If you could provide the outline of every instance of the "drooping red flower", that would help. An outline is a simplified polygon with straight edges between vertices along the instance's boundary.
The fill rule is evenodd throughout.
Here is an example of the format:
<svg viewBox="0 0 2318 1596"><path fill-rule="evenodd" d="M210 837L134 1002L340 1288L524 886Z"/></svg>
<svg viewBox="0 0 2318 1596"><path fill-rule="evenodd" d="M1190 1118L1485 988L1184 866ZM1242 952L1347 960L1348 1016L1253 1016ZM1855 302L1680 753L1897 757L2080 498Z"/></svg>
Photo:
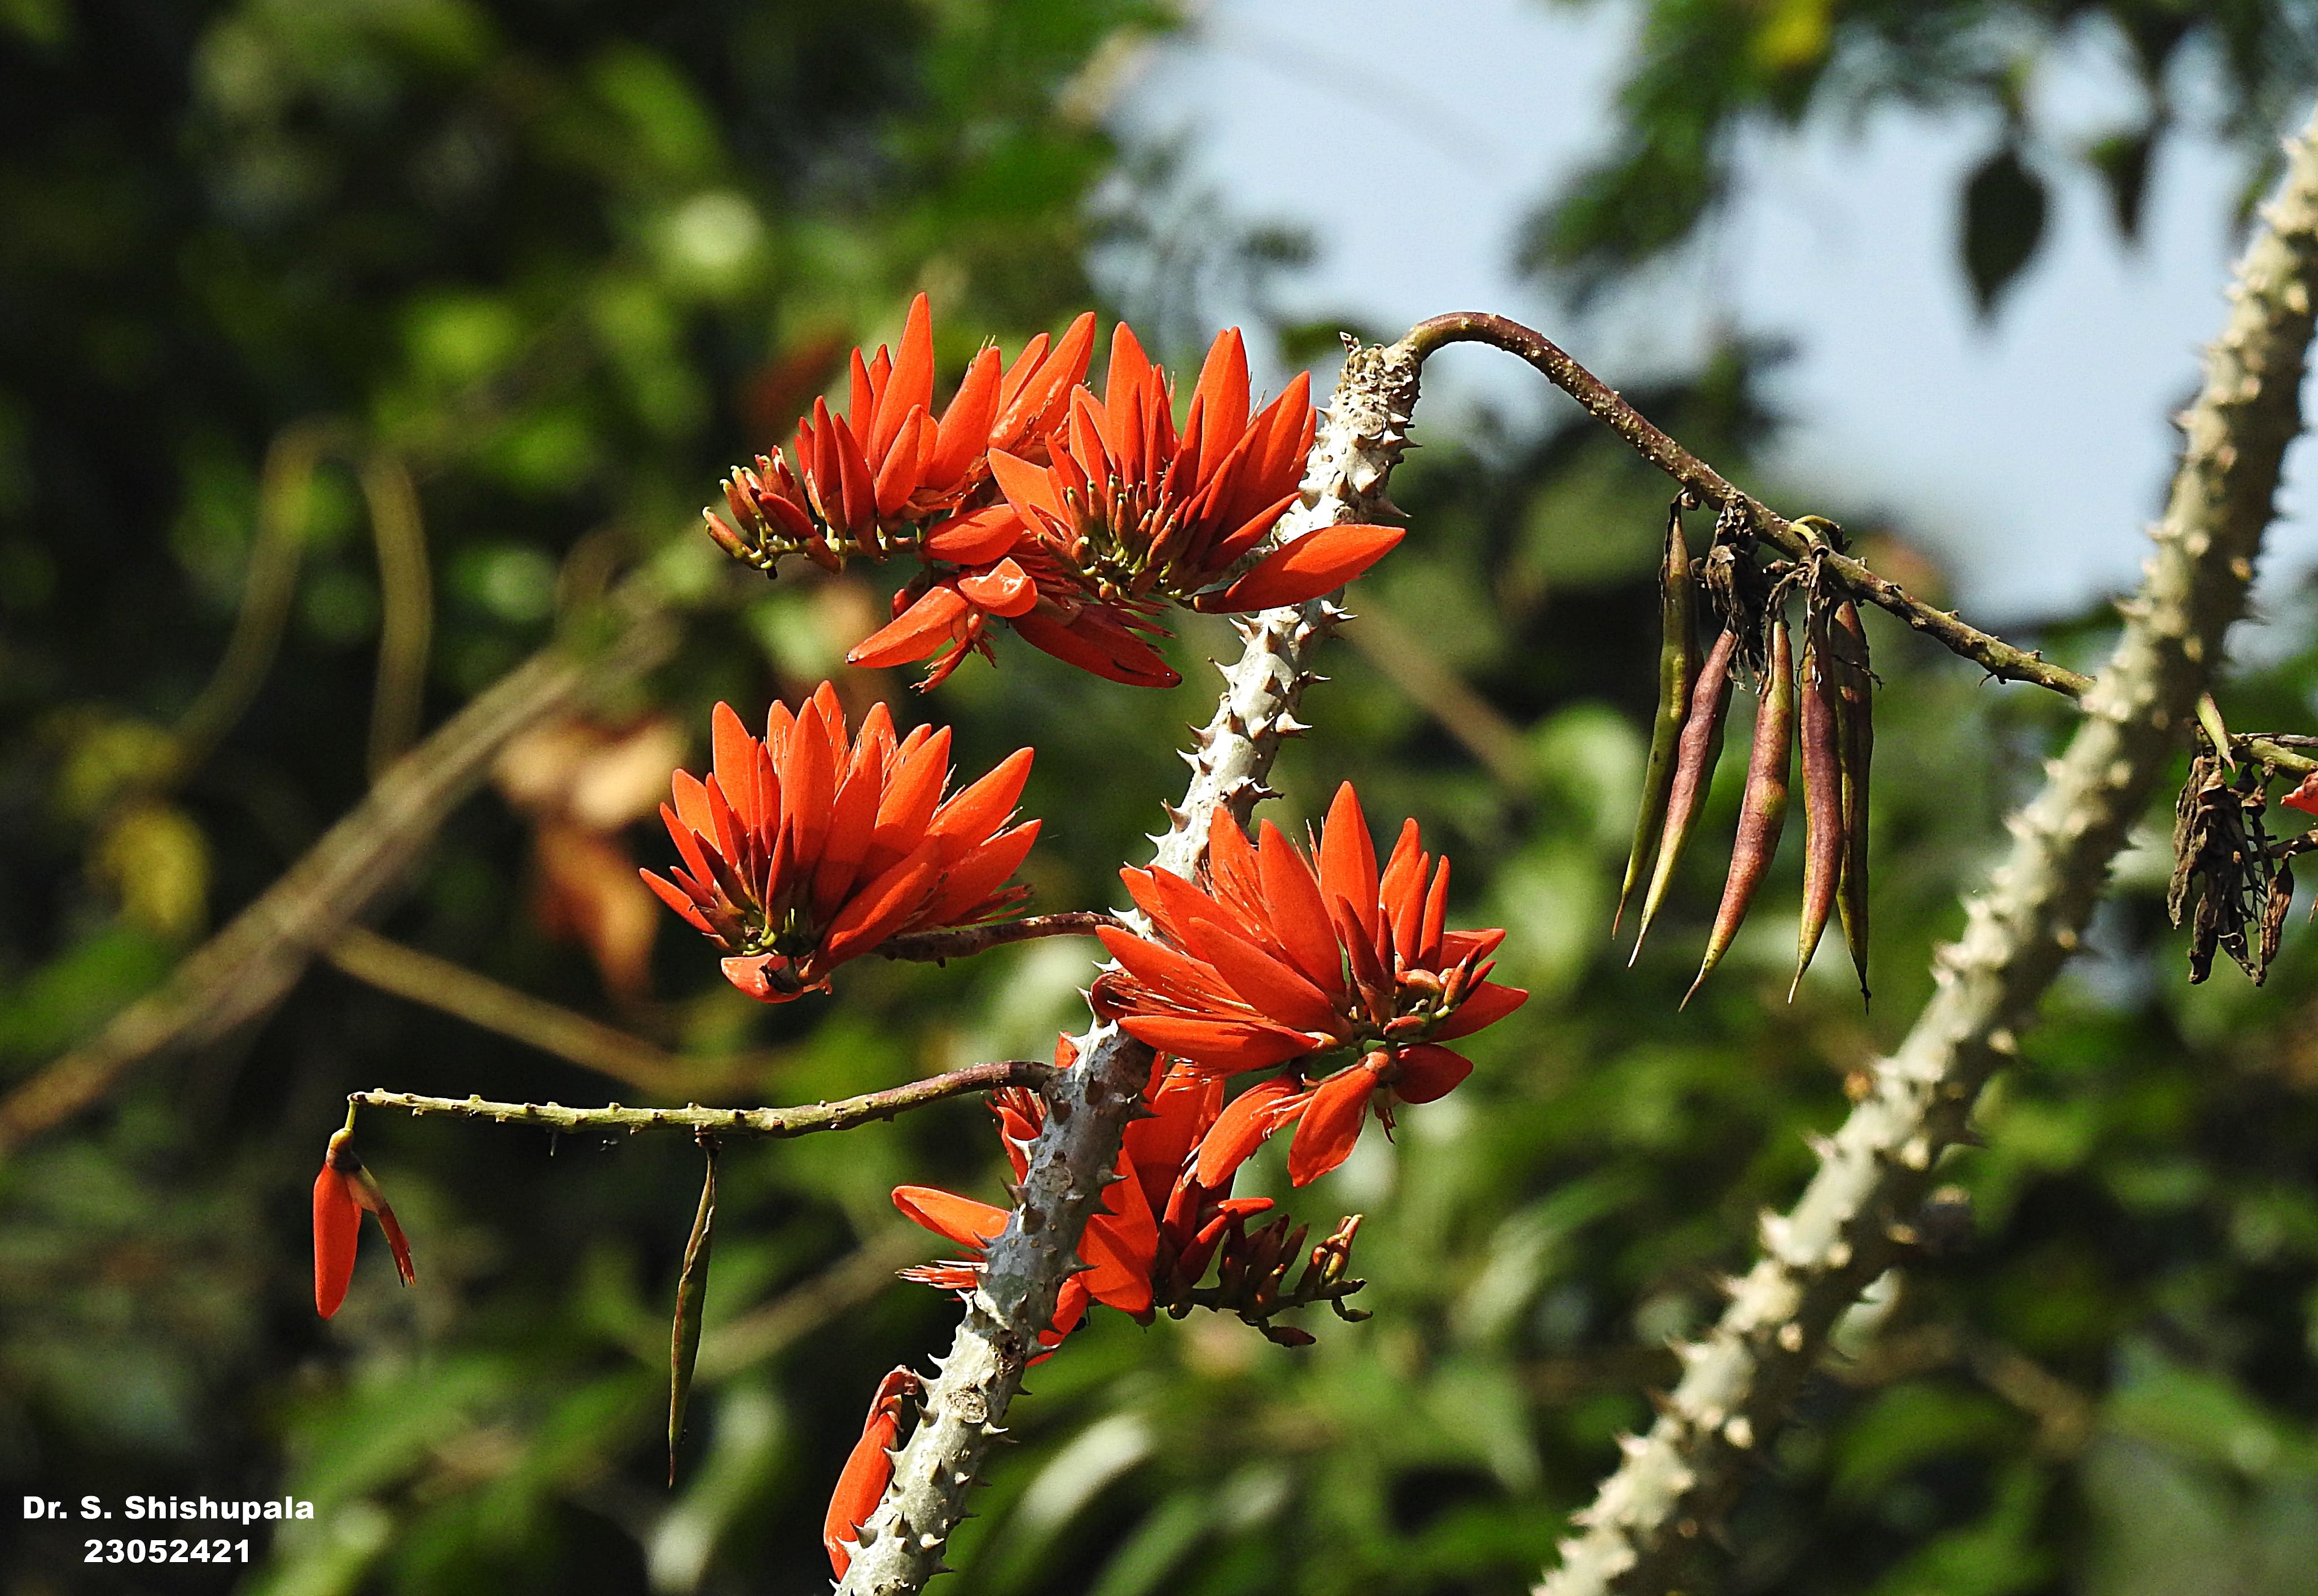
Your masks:
<svg viewBox="0 0 2318 1596"><path fill-rule="evenodd" d="M832 686L824 682L795 715L777 702L769 707L765 738L752 738L727 704L714 712L714 773L704 782L678 770L673 779L674 805L660 811L684 864L665 879L647 870L642 878L679 915L729 952L723 972L737 988L766 1002L780 1002L826 987L831 970L902 932L982 923L1016 906L1028 888L1003 886L1029 850L1039 822L1008 826L1032 762L1031 749L1020 749L984 777L946 799L950 731L920 727L897 741L885 705L873 706L852 740Z"/></svg>
<svg viewBox="0 0 2318 1596"><path fill-rule="evenodd" d="M1094 317L1082 315L1057 342L1038 334L1009 368L992 346L979 354L938 421L932 414L934 363L930 304L922 292L912 303L897 356L881 345L873 357L852 352L849 410L837 416L822 399L798 423L787 459L777 450L734 471L723 484L730 521L704 510L711 536L733 557L768 571L784 554L799 553L834 571L851 556L881 560L904 546L937 560L972 562L996 558L1012 539L1012 527L972 513L990 501L989 451L994 447L1044 456L1047 436L1063 418L1069 391L1084 375L1093 345Z"/></svg>
<svg viewBox="0 0 2318 1596"><path fill-rule="evenodd" d="M362 1210L375 1215L387 1237L399 1275L406 1287L415 1282L415 1271L407 1239L378 1185L351 1148L351 1130L343 1128L332 1134L312 1190L315 1300L319 1314L327 1320L337 1313L350 1285L359 1239Z"/></svg>
<svg viewBox="0 0 2318 1596"><path fill-rule="evenodd" d="M2318 815L2318 772L2307 776L2291 792L2279 800L2286 806L2314 815Z"/></svg>
<svg viewBox="0 0 2318 1596"><path fill-rule="evenodd" d="M865 1419L862 1431L842 1469L825 1515L822 1539L836 1579L842 1580L849 1568L862 1528L876 1509L893 1476L892 1451L898 1437L903 1403L922 1391L921 1378L904 1367L891 1371L879 1385Z"/></svg>
<svg viewBox="0 0 2318 1596"><path fill-rule="evenodd" d="M1099 934L1121 968L1098 981L1097 1005L1141 1041L1216 1075L1292 1065L1289 1075L1245 1094L1220 1117L1199 1167L1203 1176L1224 1174L1268 1134L1294 1123L1290 1180L1300 1186L1343 1161L1372 1105L1389 1126L1392 1102L1420 1103L1443 1096L1469 1072L1470 1062L1442 1045L1474 1033L1521 1006L1527 991L1487 981L1504 931L1451 932L1445 928L1449 865L1424 853L1416 822L1408 821L1381 873L1356 793L1349 783L1340 788L1315 848L1316 866L1267 821L1253 846L1221 811L1212 825L1204 881L1195 884L1163 869L1123 871L1129 891L1155 929L1154 937L1107 928ZM1313 1082L1310 1072L1321 1055L1357 1049L1358 1061Z"/></svg>
<svg viewBox="0 0 2318 1596"><path fill-rule="evenodd" d="M1241 612L1304 602L1359 576L1401 540L1400 529L1349 524L1319 528L1277 548L1233 581L1225 578L1266 539L1298 498L1316 423L1307 373L1252 419L1250 378L1238 329L1218 334L1203 367L1181 434L1174 428L1172 384L1123 322L1115 331L1104 399L1082 387L1072 392L1067 424L1053 435L1047 465L993 448L992 471L1012 509L1099 602L1145 610L1163 599L1206 611Z"/></svg>
<svg viewBox="0 0 2318 1596"><path fill-rule="evenodd" d="M1074 577L1061 569L1048 550L1020 533L1010 509L996 510L1013 542L1013 554L946 576L925 574L895 595L894 621L849 651L849 663L876 668L933 659L921 689L936 686L971 652L995 659L988 639L995 623L1003 620L1033 646L1094 674L1133 686L1172 686L1181 679L1141 634L1159 631L1141 615L1084 598Z"/></svg>

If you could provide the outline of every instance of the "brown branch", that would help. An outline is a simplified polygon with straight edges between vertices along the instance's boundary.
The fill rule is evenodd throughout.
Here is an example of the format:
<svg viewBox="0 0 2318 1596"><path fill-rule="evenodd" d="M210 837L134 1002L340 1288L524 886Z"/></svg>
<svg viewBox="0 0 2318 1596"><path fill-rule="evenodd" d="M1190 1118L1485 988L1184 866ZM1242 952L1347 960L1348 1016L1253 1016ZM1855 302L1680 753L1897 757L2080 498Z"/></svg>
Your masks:
<svg viewBox="0 0 2318 1596"><path fill-rule="evenodd" d="M316 950L335 944L346 928L393 888L448 814L481 784L499 748L522 730L569 711L606 687L633 680L669 656L675 645L675 624L638 587L615 605L623 622L610 641L585 654L561 645L544 650L486 691L384 772L363 800L261 895L178 965L162 987L123 1009L95 1036L54 1062L0 1101L0 1157L101 1099L130 1072L159 1054L211 1045L269 1011L296 983Z"/></svg>
<svg viewBox="0 0 2318 1596"><path fill-rule="evenodd" d="M838 1100L788 1107L631 1107L615 1103L600 1107L574 1107L553 1103L490 1102L481 1098L446 1098L377 1089L350 1093L347 1101L356 1107L397 1109L418 1116L441 1115L568 1131L625 1131L675 1129L787 1139L818 1132L848 1129L956 1097L1014 1086L1043 1091L1053 1079L1054 1066L1033 1060L976 1064L902 1086Z"/></svg>
<svg viewBox="0 0 2318 1596"><path fill-rule="evenodd" d="M1824 547L1809 531L1784 518L1741 490L1638 412L1629 402L1543 335L1504 318L1479 312L1456 312L1429 318L1412 329L1404 342L1422 358L1451 343L1480 342L1520 357L1571 396L1654 465L1713 507L1739 507L1759 539L1790 558L1802 560ZM1954 613L1935 609L1850 556L1827 550L1819 554L1831 576L1855 596L1871 602L1960 655L1972 659L1998 679L2031 681L2073 698L2082 696L2091 679L1963 623Z"/></svg>
<svg viewBox="0 0 2318 1596"><path fill-rule="evenodd" d="M642 1038L490 979L469 968L390 939L359 926L350 926L322 955L333 967L380 991L437 1010L623 1082L655 1097L678 1098L759 1076L782 1058L776 1052L690 1059L666 1052Z"/></svg>
<svg viewBox="0 0 2318 1596"><path fill-rule="evenodd" d="M1101 927L1121 928L1121 921L1107 911L1066 911L989 924L908 934L891 937L874 950L887 959L939 963L976 954L996 946L1056 936L1092 936Z"/></svg>

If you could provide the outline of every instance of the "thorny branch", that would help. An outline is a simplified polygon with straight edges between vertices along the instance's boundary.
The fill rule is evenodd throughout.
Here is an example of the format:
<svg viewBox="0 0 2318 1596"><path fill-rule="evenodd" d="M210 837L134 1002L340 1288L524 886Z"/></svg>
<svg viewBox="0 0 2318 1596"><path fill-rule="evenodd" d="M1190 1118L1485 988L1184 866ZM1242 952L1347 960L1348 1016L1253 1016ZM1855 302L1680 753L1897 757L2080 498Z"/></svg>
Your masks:
<svg viewBox="0 0 2318 1596"><path fill-rule="evenodd" d="M942 1556L1020 1384L1038 1332L1051 1322L1061 1283L1077 1265L1076 1242L1117 1159L1122 1130L1149 1076L1151 1052L1111 1026L1099 1025L1076 1040L1079 1061L1055 1081L1047 1128L1032 1146L1017 1207L992 1245L949 1352L925 1389L922 1413L839 1589L847 1596L915 1592L943 1568ZM1304 730L1292 714L1309 682L1311 654L1342 614L1325 598L1297 608L1267 611L1242 626L1245 650L1226 673L1225 695L1190 756L1193 780L1156 848L1155 863L1187 875L1197 866L1213 812L1222 807L1244 824L1282 739ZM1283 522L1281 536L1383 514L1386 480L1403 449L1416 387L1416 359L1405 345L1351 350L1310 457L1301 504Z"/></svg>
<svg viewBox="0 0 2318 1596"><path fill-rule="evenodd" d="M574 1132L675 1129L786 1139L819 1132L848 1129L956 1097L1011 1087L1046 1091L1056 1072L1051 1065L1031 1060L976 1064L901 1086L839 1100L789 1107L629 1107L616 1103L596 1108L546 1103L490 1102L481 1098L446 1098L377 1089L350 1093L347 1099L353 1107L400 1110L418 1116L441 1115Z"/></svg>
<svg viewBox="0 0 2318 1596"><path fill-rule="evenodd" d="M1931 1185L1942 1154L1961 1140L1981 1085L2018 1050L2017 1034L2073 947L2130 827L2137 821L2240 613L2272 507L2283 454L2300 426L2298 398L2318 286L2318 117L2289 148L2286 182L2239 266L2228 325L2207 355L2205 387L2187 419L2185 449L2140 594L2125 606L2125 627L2107 670L2083 692L2084 721L2041 794L2011 822L2015 846L1969 909L1963 937L1937 956L1938 990L1894 1056L1879 1063L1871 1090L1834 1137L1816 1143L1820 1168L1793 1210L1762 1219L1763 1258L1733 1287L1733 1301L1704 1340L1678 1348L1685 1372L1648 1435L1622 1442L1623 1462L1581 1513L1539 1596L1632 1596L1672 1588L1748 1475L1753 1454L1776 1430L1838 1314L1900 1254L1897 1227Z"/></svg>

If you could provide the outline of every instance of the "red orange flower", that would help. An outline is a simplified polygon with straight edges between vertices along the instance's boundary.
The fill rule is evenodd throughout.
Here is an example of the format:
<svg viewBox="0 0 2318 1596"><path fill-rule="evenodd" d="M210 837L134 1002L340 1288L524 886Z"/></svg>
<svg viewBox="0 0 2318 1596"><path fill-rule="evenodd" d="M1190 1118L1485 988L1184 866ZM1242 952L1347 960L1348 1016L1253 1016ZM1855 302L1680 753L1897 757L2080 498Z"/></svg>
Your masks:
<svg viewBox="0 0 2318 1596"><path fill-rule="evenodd" d="M897 357L881 345L873 357L852 352L849 408L840 417L822 399L798 425L790 450L795 464L777 451L735 471L723 484L732 522L704 510L711 537L733 556L768 571L782 555L799 552L834 571L851 555L882 560L904 545L939 560L973 561L1002 554L1012 531L965 513L989 480L988 453L993 446L1043 454L1045 436L1060 422L1071 387L1083 377L1093 342L1094 318L1083 314L1056 344L1039 334L1008 369L993 346L979 354L938 422L932 415L934 363L929 300L921 292L912 303Z"/></svg>
<svg viewBox="0 0 2318 1596"><path fill-rule="evenodd" d="M1304 602L1357 577L1401 540L1398 529L1343 524L1316 530L1267 554L1237 579L1218 587L1244 558L1253 552L1297 499L1316 422L1306 373L1252 419L1249 372L1237 329L1218 334L1205 362L1181 435L1174 427L1172 387L1163 370L1149 362L1131 330L1120 323L1115 332L1104 399L1082 387L1072 393L1067 424L1050 439L1051 462L1044 467L999 449L990 454L991 469L1010 506L1099 601L1142 609L1162 598L1209 611L1246 611Z"/></svg>
<svg viewBox="0 0 2318 1596"><path fill-rule="evenodd" d="M2318 773L2314 773L2303 780L2294 791L2286 794L2281 800L2283 805L2318 816Z"/></svg>
<svg viewBox="0 0 2318 1596"><path fill-rule="evenodd" d="M352 1150L350 1128L343 1128L332 1134L312 1191L315 1296L318 1312L325 1320L333 1316L343 1301L351 1281L359 1239L362 1210L375 1214L385 1233L399 1273L406 1287L416 1280L408 1241L378 1185Z"/></svg>
<svg viewBox="0 0 2318 1596"><path fill-rule="evenodd" d="M894 1474L891 1454L898 1436L903 1402L922 1391L921 1377L903 1367L888 1373L876 1390L859 1436L842 1469L825 1515L822 1538L835 1579L843 1580L858 1545L860 1529L874 1511Z"/></svg>
<svg viewBox="0 0 2318 1596"><path fill-rule="evenodd" d="M1315 848L1316 867L1267 821L1253 846L1220 811L1215 820L1203 884L1156 869L1122 872L1130 892L1157 931L1153 938L1110 928L1099 933L1121 968L1097 982L1096 1001L1135 1037L1216 1075L1292 1065L1290 1074L1244 1095L1219 1119L1199 1166L1203 1177L1226 1173L1262 1139L1291 1123L1298 1126L1289 1161L1291 1180L1299 1186L1343 1162L1373 1105L1389 1127L1392 1102L1429 1102L1454 1088L1470 1069L1469 1060L1440 1045L1474 1033L1519 1007L1527 992L1487 981L1502 929L1455 933L1445 928L1449 865L1424 853L1416 822L1408 821L1381 873L1357 795L1349 782L1340 788ZM1356 1048L1359 1061L1307 1087L1315 1058Z"/></svg>
<svg viewBox="0 0 2318 1596"><path fill-rule="evenodd" d="M728 704L714 713L714 772L703 782L680 770L673 776L674 805L660 811L684 864L667 879L644 871L645 883L689 923L731 952L723 967L732 983L761 1000L777 1003L826 986L832 969L903 932L982 923L1016 906L1028 889L1003 886L1032 846L1039 822L1008 826L1032 760L1022 749L979 781L946 799L950 731L920 727L897 741L885 706L874 705L851 741L832 686L824 682L795 715L777 702L769 708L765 739L751 738Z"/></svg>

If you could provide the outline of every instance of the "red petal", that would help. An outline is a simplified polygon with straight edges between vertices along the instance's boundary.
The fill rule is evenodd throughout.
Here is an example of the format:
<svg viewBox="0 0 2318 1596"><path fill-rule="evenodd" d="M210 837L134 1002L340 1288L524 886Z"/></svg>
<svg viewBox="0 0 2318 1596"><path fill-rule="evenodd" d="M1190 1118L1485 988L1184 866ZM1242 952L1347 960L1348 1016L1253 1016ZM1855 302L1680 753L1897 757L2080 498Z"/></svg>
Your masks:
<svg viewBox="0 0 2318 1596"><path fill-rule="evenodd" d="M1250 377L1241 332L1234 327L1220 332L1211 345L1197 383L1194 399L1203 408L1203 429L1199 460L1193 483L1202 483L1237 445L1246 427L1250 399Z"/></svg>
<svg viewBox="0 0 2318 1596"><path fill-rule="evenodd" d="M1523 1005L1529 994L1526 990L1485 982L1469 992L1456 1010L1431 1034L1435 1040L1449 1042L1484 1029Z"/></svg>
<svg viewBox="0 0 2318 1596"><path fill-rule="evenodd" d="M1301 1187L1337 1168L1352 1152L1366 1117L1370 1097L1377 1080L1366 1059L1315 1087L1289 1148L1289 1165L1291 1186Z"/></svg>
<svg viewBox="0 0 2318 1596"><path fill-rule="evenodd" d="M1130 395L1143 387L1153 368L1137 336L1123 320L1115 326L1103 404L1107 416L1115 420L1125 417L1131 403Z"/></svg>
<svg viewBox="0 0 2318 1596"><path fill-rule="evenodd" d="M917 923L925 926L952 925L974 919L992 896L1020 867L1038 834L1042 822L1034 820L999 834L951 864L939 876L937 892L919 912Z"/></svg>
<svg viewBox="0 0 2318 1596"><path fill-rule="evenodd" d="M1119 1023L1131 1036L1159 1050L1196 1063L1217 1073L1232 1073L1273 1066L1309 1054L1329 1045L1262 1021L1168 1015L1128 1015Z"/></svg>
<svg viewBox="0 0 2318 1596"><path fill-rule="evenodd" d="M981 565L1004 556L1025 530L1021 518L1010 504L997 504L942 522L927 533L921 548L932 559L962 565Z"/></svg>
<svg viewBox="0 0 2318 1596"><path fill-rule="evenodd" d="M898 1436L902 1400L921 1388L919 1377L906 1369L895 1369L881 1384L865 1419L863 1429L840 1473L825 1515L822 1539L836 1578L843 1579L860 1530L874 1512L892 1478L892 1458L888 1456Z"/></svg>
<svg viewBox="0 0 2318 1596"><path fill-rule="evenodd" d="M957 584L961 595L984 610L1002 616L1017 616L1029 611L1038 602L1038 591L1034 580L1012 559L1002 559L987 570L959 578Z"/></svg>
<svg viewBox="0 0 2318 1596"><path fill-rule="evenodd" d="M672 883L649 870L640 870L639 874L648 887L668 906L704 935L715 936L714 929L691 901L688 896Z"/></svg>
<svg viewBox="0 0 2318 1596"><path fill-rule="evenodd" d="M1165 688L1178 685L1181 678L1155 651L1119 628L1095 635L1096 628L1086 623L1097 612L1090 607L1067 628L1036 611L1013 619L1012 628L1034 647L1100 677L1128 685Z"/></svg>
<svg viewBox="0 0 2318 1596"><path fill-rule="evenodd" d="M941 419L930 457L925 463L921 474L930 487L948 492L967 476L988 445L991 426L996 412L1002 362L995 347L986 347L975 358Z"/></svg>
<svg viewBox="0 0 2318 1596"><path fill-rule="evenodd" d="M988 456L992 472L1001 490L1017 515L1032 525L1067 525L1068 517L1048 471L1002 450L993 449Z"/></svg>
<svg viewBox="0 0 2318 1596"><path fill-rule="evenodd" d="M2281 799L2283 805L2318 816L2318 772L2306 776L2298 786Z"/></svg>
<svg viewBox="0 0 2318 1596"><path fill-rule="evenodd" d="M1341 784L1324 824L1319 851L1319 876L1324 899L1331 902L1341 898L1352 906L1358 922L1367 929L1372 948L1382 942L1378 872L1373 843L1352 783Z"/></svg>
<svg viewBox="0 0 2318 1596"><path fill-rule="evenodd" d="M1392 1088L1395 1096L1409 1104L1422 1104L1435 1101L1460 1084L1471 1071L1471 1061L1449 1049L1427 1044L1411 1044L1397 1049L1401 1072Z"/></svg>
<svg viewBox="0 0 2318 1596"><path fill-rule="evenodd" d="M1236 1170L1253 1153L1257 1147L1300 1109L1303 1094L1298 1083L1285 1076L1275 1076L1255 1084L1227 1104L1200 1143L1193 1174L1199 1183L1211 1190L1224 1190Z"/></svg>
<svg viewBox="0 0 2318 1596"><path fill-rule="evenodd" d="M921 659L953 639L958 623L970 611L969 604L952 587L938 585L926 590L903 614L855 647L847 656L849 663L867 668L890 668Z"/></svg>
<svg viewBox="0 0 2318 1596"><path fill-rule="evenodd" d="M315 1302L319 1315L326 1319L332 1317L340 1306L350 1284L360 1234L360 1213L351 1195L346 1177L327 1163L318 1175L312 1191Z"/></svg>
<svg viewBox="0 0 2318 1596"><path fill-rule="evenodd" d="M937 1188L906 1185L894 1188L891 1198L898 1210L911 1220L956 1245L981 1251L1004 1230L1010 1211Z"/></svg>
<svg viewBox="0 0 2318 1596"><path fill-rule="evenodd" d="M989 837L1015 808L1034 758L1033 749L1020 749L982 778L943 803L935 812L926 832L927 838L977 842Z"/></svg>
<svg viewBox="0 0 2318 1596"><path fill-rule="evenodd" d="M1236 610L1260 610L1302 603L1325 594L1359 576L1393 549L1405 535L1403 529L1341 524L1305 534L1271 553L1224 591L1218 608Z"/></svg>
<svg viewBox="0 0 2318 1596"><path fill-rule="evenodd" d="M874 485L874 499L879 517L891 518L898 513L919 487L921 453L930 440L934 424L922 409L911 412L889 448L881 457Z"/></svg>
<svg viewBox="0 0 2318 1596"><path fill-rule="evenodd" d="M1209 964L1251 1009L1299 1031L1334 1033L1341 1025L1334 1007L1320 991L1286 964L1264 953L1250 942L1211 921L1195 928L1186 949Z"/></svg>
<svg viewBox="0 0 2318 1596"><path fill-rule="evenodd" d="M840 525L845 531L858 533L868 530L876 520L876 493L870 469L858 439L842 417L833 418L834 437L833 447L843 489L844 512Z"/></svg>
<svg viewBox="0 0 2318 1596"><path fill-rule="evenodd" d="M1257 847L1259 865L1271 926L1300 971L1335 1002L1345 998L1342 953L1310 865L1269 820L1261 823Z"/></svg>
<svg viewBox="0 0 2318 1596"><path fill-rule="evenodd" d="M929 409L932 401L934 363L929 300L922 291L914 298L907 316L898 354L879 399L870 452L872 459L884 459L912 409Z"/></svg>
<svg viewBox="0 0 2318 1596"><path fill-rule="evenodd" d="M1233 1018L1232 1011L1242 1005L1214 971L1181 953L1115 927L1098 927L1096 935L1114 959L1147 990L1168 997L1182 1007Z"/></svg>
<svg viewBox="0 0 2318 1596"><path fill-rule="evenodd" d="M896 931L921 908L939 873L935 849L927 845L860 889L831 921L807 963L822 973L871 949Z"/></svg>

